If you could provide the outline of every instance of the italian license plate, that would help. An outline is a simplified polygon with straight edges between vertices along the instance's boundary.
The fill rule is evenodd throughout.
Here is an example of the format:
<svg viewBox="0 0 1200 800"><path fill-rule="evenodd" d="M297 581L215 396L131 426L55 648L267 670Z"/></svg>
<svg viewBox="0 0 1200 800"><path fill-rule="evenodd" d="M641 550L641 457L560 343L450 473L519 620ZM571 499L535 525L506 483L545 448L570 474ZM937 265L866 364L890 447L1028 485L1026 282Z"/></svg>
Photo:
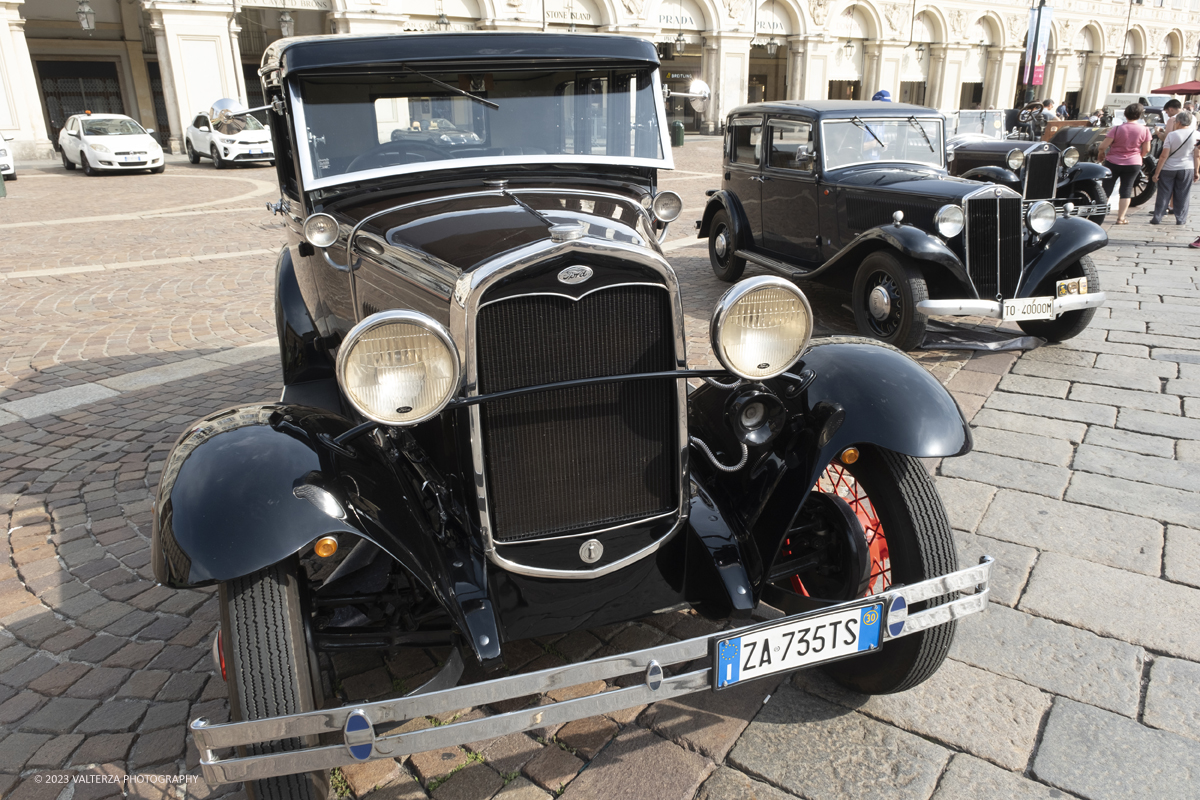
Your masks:
<svg viewBox="0 0 1200 800"><path fill-rule="evenodd" d="M263 149L251 149L250 152L252 154L259 154L263 153Z"/></svg>
<svg viewBox="0 0 1200 800"><path fill-rule="evenodd" d="M716 641L714 689L724 688L744 681L854 655L879 648L883 607L880 602L870 605L810 616L801 620L755 629Z"/></svg>
<svg viewBox="0 0 1200 800"><path fill-rule="evenodd" d="M1053 319L1053 297L1038 297L1003 300L1003 321L1010 321Z"/></svg>

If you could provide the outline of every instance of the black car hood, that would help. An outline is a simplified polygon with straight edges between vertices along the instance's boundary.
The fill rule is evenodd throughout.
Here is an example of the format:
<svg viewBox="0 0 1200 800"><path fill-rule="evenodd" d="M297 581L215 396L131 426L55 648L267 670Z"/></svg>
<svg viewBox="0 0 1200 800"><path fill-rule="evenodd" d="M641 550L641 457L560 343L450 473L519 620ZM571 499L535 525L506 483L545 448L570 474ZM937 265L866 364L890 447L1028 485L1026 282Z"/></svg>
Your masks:
<svg viewBox="0 0 1200 800"><path fill-rule="evenodd" d="M423 198L417 202L397 203L399 208L369 221L362 230L380 237L390 244L419 250L464 272L502 253L549 238L549 225L582 220L588 227L588 235L649 246L651 241L644 223L644 213L635 197L617 199L609 193L598 193L589 198L585 190L557 191L549 187L514 187L510 192L470 190ZM352 217L361 219L381 209L376 205L345 211Z"/></svg>
<svg viewBox="0 0 1200 800"><path fill-rule="evenodd" d="M859 189L872 192L885 191L950 200L959 199L983 186L981 182L950 176L937 169L898 166L893 163L886 166L864 166L850 168L837 172L829 182L845 189Z"/></svg>

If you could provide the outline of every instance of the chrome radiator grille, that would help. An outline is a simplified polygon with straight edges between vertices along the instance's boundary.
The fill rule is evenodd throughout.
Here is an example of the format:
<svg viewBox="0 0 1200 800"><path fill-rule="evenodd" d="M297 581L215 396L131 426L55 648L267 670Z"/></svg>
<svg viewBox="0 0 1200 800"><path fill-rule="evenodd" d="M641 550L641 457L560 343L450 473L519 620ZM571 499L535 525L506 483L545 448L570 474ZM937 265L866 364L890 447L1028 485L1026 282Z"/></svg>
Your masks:
<svg viewBox="0 0 1200 800"><path fill-rule="evenodd" d="M1022 202L1020 197L1007 194L996 196L993 190L985 190L979 194L965 199L966 217L965 239L968 271L981 299L1008 298L1014 296L1020 280L1023 264Z"/></svg>
<svg viewBox="0 0 1200 800"><path fill-rule="evenodd" d="M1026 200L1052 199L1055 195L1056 191L1059 154L1055 151L1050 152L1029 154L1026 159L1024 196Z"/></svg>
<svg viewBox="0 0 1200 800"><path fill-rule="evenodd" d="M672 511L678 502L678 417L676 381L667 379L600 384L530 394L483 404L481 414L491 533L497 542L511 542L617 525ZM481 306L476 320L479 393L575 379L675 369L674 332L669 292L660 286L625 285L593 292L576 301L556 295L522 295Z"/></svg>

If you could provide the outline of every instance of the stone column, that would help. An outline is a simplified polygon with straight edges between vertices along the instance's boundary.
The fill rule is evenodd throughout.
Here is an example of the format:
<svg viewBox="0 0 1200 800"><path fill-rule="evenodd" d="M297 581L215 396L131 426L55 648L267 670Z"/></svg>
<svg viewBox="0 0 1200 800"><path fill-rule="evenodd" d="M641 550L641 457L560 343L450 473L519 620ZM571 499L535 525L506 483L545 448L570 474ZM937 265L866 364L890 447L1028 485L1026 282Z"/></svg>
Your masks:
<svg viewBox="0 0 1200 800"><path fill-rule="evenodd" d="M947 86L946 73L949 64L948 55L951 51L950 47L941 43L934 43L929 46L928 58L930 59L927 82L926 105L939 109L952 109L957 103L957 89L953 86ZM960 55L967 52L967 48L955 47L952 51ZM946 95L948 89L954 97L954 102L947 102Z"/></svg>
<svg viewBox="0 0 1200 800"><path fill-rule="evenodd" d="M1127 78L1125 92L1143 93L1142 83L1146 70L1145 70L1147 58L1144 56L1134 56L1129 59Z"/></svg>
<svg viewBox="0 0 1200 800"><path fill-rule="evenodd" d="M788 36L786 42L788 62L786 100L797 100L802 99L805 80L806 50L804 37Z"/></svg>
<svg viewBox="0 0 1200 800"><path fill-rule="evenodd" d="M883 44L880 40L868 40L863 43L866 58L863 63L861 80L863 89L861 99L868 100L880 89L880 68Z"/></svg>
<svg viewBox="0 0 1200 800"><path fill-rule="evenodd" d="M119 3L127 57L133 85L133 97L136 107L135 114L143 126L149 128L157 128L152 92L144 55L141 28L141 4Z"/></svg>
<svg viewBox="0 0 1200 800"><path fill-rule="evenodd" d="M246 88L244 70L241 62L239 36L241 28L237 23L236 10L235 5L235 12L231 15L229 24L230 44L235 72L234 78L237 88L239 100L248 104L248 96Z"/></svg>
<svg viewBox="0 0 1200 800"><path fill-rule="evenodd" d="M160 14L155 12L151 25L155 38L158 61L169 125L168 149L173 153L178 154L183 152L182 144L183 130L179 107L175 91L175 81L167 45L165 29Z"/></svg>
<svg viewBox="0 0 1200 800"><path fill-rule="evenodd" d="M7 61L6 68L10 68L10 89L14 91L13 104L16 109L22 132L26 134L26 142L22 147L13 149L26 158L51 158L54 153L53 144L50 140L37 86L37 79L24 34L25 20L17 16L17 10L14 5L8 12L8 23L10 39L12 45L10 57Z"/></svg>
<svg viewBox="0 0 1200 800"><path fill-rule="evenodd" d="M1103 78L1106 73L1106 61L1109 73L1116 60L1111 57L1107 57L1102 53L1093 53L1088 56L1084 66L1083 83L1080 104L1082 113L1088 114L1100 107L1107 92L1106 87L1102 82Z"/></svg>

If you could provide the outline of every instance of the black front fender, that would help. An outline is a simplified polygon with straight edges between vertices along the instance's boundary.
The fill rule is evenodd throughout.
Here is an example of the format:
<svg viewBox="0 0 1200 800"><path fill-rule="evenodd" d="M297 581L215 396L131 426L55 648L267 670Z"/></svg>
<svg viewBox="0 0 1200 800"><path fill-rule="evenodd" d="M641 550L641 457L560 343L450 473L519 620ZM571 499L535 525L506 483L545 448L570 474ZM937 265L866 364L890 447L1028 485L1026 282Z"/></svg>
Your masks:
<svg viewBox="0 0 1200 800"><path fill-rule="evenodd" d="M1073 168L1067 172L1064 184L1068 185L1085 181L1102 181L1111 177L1111 171L1102 164L1093 162L1085 162L1081 161Z"/></svg>
<svg viewBox="0 0 1200 800"><path fill-rule="evenodd" d="M758 553L754 563L747 564L758 593L795 515L820 476L838 454L850 446L874 446L921 458L947 457L965 454L972 446L970 429L951 394L924 368L896 349L856 337L850 340L838 339L816 343L790 371L805 388L796 393L797 379L782 377L765 385L785 402L789 419L785 429L772 444L752 449L746 467L731 474L712 469L700 452L693 448L693 475L710 489L730 519L754 543L742 551ZM738 447L723 419L725 402L738 389L720 389L707 384L689 396L689 430L718 452L727 463L735 459Z"/></svg>
<svg viewBox="0 0 1200 800"><path fill-rule="evenodd" d="M913 225L901 224L889 224L866 230L817 269L804 274L804 278L815 278L840 266L851 265L846 271L851 277L859 262L871 252L882 249L891 249L902 253L920 264L934 267L953 278L968 298L977 296L966 270L958 255L942 240Z"/></svg>
<svg viewBox="0 0 1200 800"><path fill-rule="evenodd" d="M1084 218L1071 217L1058 219L1049 233L1036 245L1026 252L1026 271L1022 282L1016 294L1018 298L1038 296L1045 293L1047 281L1054 279L1081 257L1104 247L1108 242L1107 234L1100 226Z"/></svg>
<svg viewBox="0 0 1200 800"><path fill-rule="evenodd" d="M369 435L359 436L345 448L331 441L354 426L350 421L328 411L309 407L261 404L224 410L193 424L183 433L168 457L157 494L152 537L152 564L157 581L175 589L223 582L249 574L302 552L324 535L360 537L379 547L433 594L469 638L482 662L499 657L499 637L487 593L485 565L481 554L453 530L434 530L419 496L420 484L391 461ZM340 505L333 515L295 491L306 484L326 490Z"/></svg>
<svg viewBox="0 0 1200 800"><path fill-rule="evenodd" d="M961 178L1002 185L1019 193L1022 193L1021 179L1016 173L1004 167L993 165L988 165L970 169L960 176Z"/></svg>
<svg viewBox="0 0 1200 800"><path fill-rule="evenodd" d="M736 195L726 190L718 190L708 200L697 236L703 239L710 235L712 220L718 211L725 210L728 214L733 231L734 239L737 249L750 249L753 245L753 234L746 219L742 206Z"/></svg>

